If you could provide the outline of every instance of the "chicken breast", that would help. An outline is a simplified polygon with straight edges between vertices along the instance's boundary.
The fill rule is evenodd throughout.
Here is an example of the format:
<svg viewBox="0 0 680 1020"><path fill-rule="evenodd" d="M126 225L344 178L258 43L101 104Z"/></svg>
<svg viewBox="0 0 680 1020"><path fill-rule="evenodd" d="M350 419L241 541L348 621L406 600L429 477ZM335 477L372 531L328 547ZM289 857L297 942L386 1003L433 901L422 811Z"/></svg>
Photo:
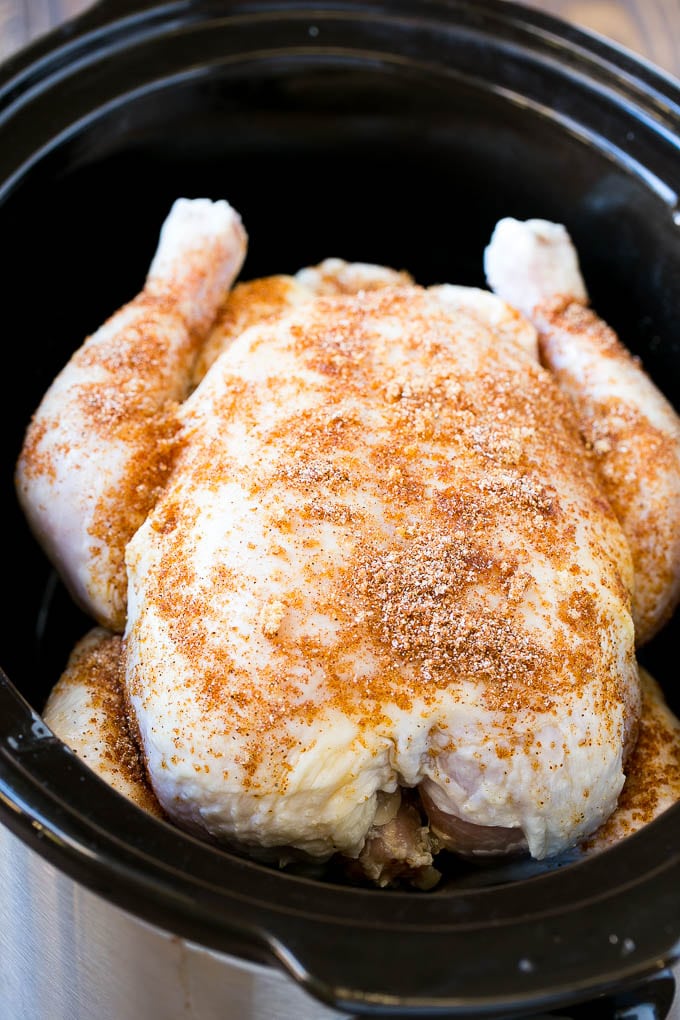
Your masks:
<svg viewBox="0 0 680 1020"><path fill-rule="evenodd" d="M638 688L630 611L631 561L623 533L600 492L569 403L531 353L475 317L414 285L319 298L242 333L215 362L181 410L182 428L175 468L161 499L127 546L128 592L126 687L155 794L167 815L195 832L246 848L291 846L315 857L360 853L382 800L399 787L419 787L439 812L453 847L462 824L466 851L476 826L493 845L493 830L510 831L536 858L555 853L596 829L613 810L624 780L623 759L637 719Z"/></svg>

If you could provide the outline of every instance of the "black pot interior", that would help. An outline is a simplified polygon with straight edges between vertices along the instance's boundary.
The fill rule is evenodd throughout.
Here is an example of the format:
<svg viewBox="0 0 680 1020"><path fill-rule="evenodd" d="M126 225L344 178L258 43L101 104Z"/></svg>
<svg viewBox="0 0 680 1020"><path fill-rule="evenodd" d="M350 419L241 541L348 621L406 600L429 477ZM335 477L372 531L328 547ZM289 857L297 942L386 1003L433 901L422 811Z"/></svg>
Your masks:
<svg viewBox="0 0 680 1020"><path fill-rule="evenodd" d="M593 305L619 332L672 402L680 407L680 246L672 199L656 178L667 157L666 147L635 112L612 101L592 131L575 128L580 112L587 124L603 101L597 90L553 80L556 70L525 62L493 35L498 5L490 4L492 28L472 24L471 5L460 4L465 29L449 38L430 35L416 52L405 52L399 41L406 29L388 26L368 39L368 29L303 17L287 24L283 46L270 28L244 58L221 57L239 46L238 30L219 19L188 22L162 45L141 41L100 61L52 100L47 93L31 125L26 119L15 140L32 156L51 133L44 125L64 117L64 100L86 118L55 141L17 175L0 202L0 235L9 258L4 269L5 397L2 406L6 595L0 665L38 713L74 642L91 623L74 608L28 531L13 497L12 474L26 423L52 378L81 340L141 287L165 215L176 196L226 198L241 212L251 240L242 278L295 270L330 255L408 268L420 283L451 282L483 286L482 253L496 220L503 215L550 218L567 224L577 245ZM491 871L453 864L435 898L518 879L532 882L537 866ZM679 637L677 616L641 656L680 713L673 651ZM648 174L634 163L641 138L654 167Z"/></svg>

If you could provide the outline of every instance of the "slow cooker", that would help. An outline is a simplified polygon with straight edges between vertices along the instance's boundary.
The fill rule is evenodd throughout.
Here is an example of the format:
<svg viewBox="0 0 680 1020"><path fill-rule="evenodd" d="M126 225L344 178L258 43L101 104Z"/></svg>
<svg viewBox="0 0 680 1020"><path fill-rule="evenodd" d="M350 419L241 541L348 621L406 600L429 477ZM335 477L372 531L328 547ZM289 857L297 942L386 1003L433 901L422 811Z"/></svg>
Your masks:
<svg viewBox="0 0 680 1020"><path fill-rule="evenodd" d="M483 287L481 252L500 216L542 217L567 224L579 251L593 302L677 407L680 397L680 85L641 60L548 15L504 0L433 0L354 3L349 0L116 0L106 0L19 54L0 69L0 236L3 244L4 398L2 403L4 587L0 690L0 1014L6 1020L90 1020L379 1017L668 1017L674 993L672 966L680 955L680 804L619 845L587 860L527 861L489 867L452 866L436 891L424 893L346 887L330 876L278 871L200 842L137 809L99 780L43 724L40 711L73 643L91 624L71 602L26 528L14 498L12 477L25 426L47 385L81 340L140 288L165 214L176 196L225 197L241 212L252 240L242 278L295 270L330 255L408 268L420 283L453 282ZM676 670L677 617L640 656L680 712Z"/></svg>

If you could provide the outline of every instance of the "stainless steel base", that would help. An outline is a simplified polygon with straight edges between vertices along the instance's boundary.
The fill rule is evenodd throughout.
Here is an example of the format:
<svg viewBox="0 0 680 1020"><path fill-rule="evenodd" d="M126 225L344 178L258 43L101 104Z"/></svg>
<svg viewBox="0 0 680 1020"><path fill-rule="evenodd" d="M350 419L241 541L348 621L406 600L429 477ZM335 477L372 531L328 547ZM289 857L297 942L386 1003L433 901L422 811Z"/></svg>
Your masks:
<svg viewBox="0 0 680 1020"><path fill-rule="evenodd" d="M274 967L261 966L210 951L144 923L71 881L0 825L0 1019L5 1020L139 1020L150 1016L163 1020L339 1020L343 1015L313 1000L292 979Z"/></svg>

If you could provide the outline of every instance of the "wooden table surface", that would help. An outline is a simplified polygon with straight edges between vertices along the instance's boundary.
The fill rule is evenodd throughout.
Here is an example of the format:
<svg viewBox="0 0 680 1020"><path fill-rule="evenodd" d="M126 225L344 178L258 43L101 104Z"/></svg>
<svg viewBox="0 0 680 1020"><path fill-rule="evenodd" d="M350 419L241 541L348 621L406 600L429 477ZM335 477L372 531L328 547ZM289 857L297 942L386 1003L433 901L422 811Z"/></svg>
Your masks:
<svg viewBox="0 0 680 1020"><path fill-rule="evenodd" d="M524 0L530 5L560 16L581 26L593 30L642 55L664 69L680 78L680 0ZM31 40L82 11L91 4L93 0L0 0L0 62Z"/></svg>

